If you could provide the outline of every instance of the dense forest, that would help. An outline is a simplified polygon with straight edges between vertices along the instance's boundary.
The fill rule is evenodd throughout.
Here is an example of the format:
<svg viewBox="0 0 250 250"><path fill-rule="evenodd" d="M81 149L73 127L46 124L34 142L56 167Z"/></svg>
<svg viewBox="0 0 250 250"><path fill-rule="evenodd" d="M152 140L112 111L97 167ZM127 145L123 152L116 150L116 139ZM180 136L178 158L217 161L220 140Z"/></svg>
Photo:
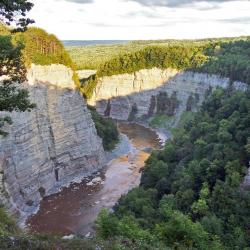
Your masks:
<svg viewBox="0 0 250 250"><path fill-rule="evenodd" d="M163 68L170 68L183 69L196 68L201 67L203 63L208 59L203 53L204 47L201 46L197 47L192 45L186 44L188 45L173 45L161 47L162 46L150 46L143 49L134 53L125 54L119 57L114 58L100 66L97 72L98 77L104 76L108 76L117 74L130 73L137 71L141 69L149 69L154 67Z"/></svg>
<svg viewBox="0 0 250 250"><path fill-rule="evenodd" d="M183 45L185 46L191 44L194 46L203 46L208 44L212 44L233 42L241 40L245 41L250 37L236 37L234 38L219 38L215 39L213 38L209 39L187 40L176 40L172 39L164 40L137 40L133 41L123 44L101 45L76 46L66 46L66 49L79 70L84 69L97 69L106 62L107 62L114 58L121 57L125 54L129 54L137 52L148 47L157 47L179 46Z"/></svg>
<svg viewBox="0 0 250 250"><path fill-rule="evenodd" d="M237 80L250 84L250 39L245 40L240 40L223 42L219 40L215 42L208 42L206 41L197 43L191 42L182 42L171 45L171 43L167 46L150 46L136 52L122 55L114 58L106 62L99 67L97 74L99 76L127 73L131 73L145 68L146 69L156 67L164 69L167 68L175 68L181 70L191 70L208 73L218 74L222 76L228 77L232 80Z"/></svg>
<svg viewBox="0 0 250 250"><path fill-rule="evenodd" d="M233 81L241 81L250 84L250 38L239 38L237 39L225 39L188 41L174 41L166 43L166 41L153 46L146 45L142 49L115 56L101 64L98 64L96 76L89 81L86 82L82 87L82 91L87 98L90 98L99 78L103 76L109 76L117 74L132 73L142 69L149 69L156 67L163 69L170 68L174 68L180 70L189 70L206 73L217 74L221 76L230 78Z"/></svg>
<svg viewBox="0 0 250 250"><path fill-rule="evenodd" d="M214 44L213 46L206 48L205 53L209 59L202 66L202 67L197 69L198 71L222 75L220 76L228 77L234 81L241 81L250 84L250 39L242 40L230 42Z"/></svg>
<svg viewBox="0 0 250 250"><path fill-rule="evenodd" d="M243 178L246 173L250 155L250 93L233 92L229 89L225 90L217 89L203 104L200 111L196 113L193 119L186 123L183 130L167 143L162 151L155 151L147 161L142 176L140 186L130 191L127 195L122 197L115 208L115 212L111 214L105 210L100 214L97 223L98 233L104 239L112 240L116 239L129 248L140 249L248 249L250 242L250 192L242 186Z"/></svg>
<svg viewBox="0 0 250 250"><path fill-rule="evenodd" d="M48 65L53 63L57 63L65 65L73 68L74 65L69 55L64 48L63 44L53 35L49 34L45 31L39 28L29 28L27 31L14 34L14 41L21 41L25 46L23 53L26 65L28 66L32 63L42 65Z"/></svg>

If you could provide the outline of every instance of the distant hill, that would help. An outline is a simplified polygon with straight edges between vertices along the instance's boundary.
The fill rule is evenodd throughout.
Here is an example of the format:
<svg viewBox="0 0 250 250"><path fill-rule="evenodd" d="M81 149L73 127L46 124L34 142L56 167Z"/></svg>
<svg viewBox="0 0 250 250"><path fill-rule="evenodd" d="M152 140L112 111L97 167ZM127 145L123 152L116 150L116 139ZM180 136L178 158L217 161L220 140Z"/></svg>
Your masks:
<svg viewBox="0 0 250 250"><path fill-rule="evenodd" d="M131 41L127 40L62 40L62 42L64 45L65 46L81 46L98 45L108 45L121 44L125 44Z"/></svg>

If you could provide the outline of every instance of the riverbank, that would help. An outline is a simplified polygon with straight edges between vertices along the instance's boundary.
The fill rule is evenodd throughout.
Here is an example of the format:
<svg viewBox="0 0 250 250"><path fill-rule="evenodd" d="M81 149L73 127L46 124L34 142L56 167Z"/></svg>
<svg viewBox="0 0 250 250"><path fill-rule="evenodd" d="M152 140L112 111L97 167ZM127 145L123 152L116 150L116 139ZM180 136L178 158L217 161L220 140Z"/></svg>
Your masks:
<svg viewBox="0 0 250 250"><path fill-rule="evenodd" d="M78 234L83 235L90 235L94 234L94 222L98 214L102 208L112 209L121 196L125 194L133 188L139 185L141 174L141 170L144 166L145 160L149 157L152 150L161 148L162 146L158 134L152 130L137 124L119 123L118 127L121 134L121 139L115 150L107 154L108 162L107 166L90 177L87 177L80 182L72 184L68 187L64 188L58 193L45 198L42 200L38 213L30 217L27 223L28 229L34 233L50 233L62 235Z"/></svg>

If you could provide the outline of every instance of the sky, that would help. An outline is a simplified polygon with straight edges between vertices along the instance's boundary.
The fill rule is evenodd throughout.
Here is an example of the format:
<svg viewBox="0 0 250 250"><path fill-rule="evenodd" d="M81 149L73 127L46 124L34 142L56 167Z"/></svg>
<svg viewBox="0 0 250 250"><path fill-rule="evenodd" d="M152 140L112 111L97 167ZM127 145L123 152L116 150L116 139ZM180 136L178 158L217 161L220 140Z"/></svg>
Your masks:
<svg viewBox="0 0 250 250"><path fill-rule="evenodd" d="M115 40L160 39L191 39L213 37L225 37L250 35L250 0L29 0L35 4L33 8L28 15L36 21L35 25L44 29L51 33L55 34L60 40Z"/></svg>

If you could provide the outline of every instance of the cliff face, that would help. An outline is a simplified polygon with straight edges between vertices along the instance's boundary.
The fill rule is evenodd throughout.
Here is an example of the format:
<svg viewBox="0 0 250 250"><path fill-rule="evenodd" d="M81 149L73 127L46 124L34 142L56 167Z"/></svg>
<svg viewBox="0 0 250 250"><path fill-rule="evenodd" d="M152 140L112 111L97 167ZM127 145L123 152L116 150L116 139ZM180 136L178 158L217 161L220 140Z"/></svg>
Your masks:
<svg viewBox="0 0 250 250"><path fill-rule="evenodd" d="M19 218L32 211L37 207L41 198L46 195L57 190L62 186L67 184L77 177L84 176L94 172L104 164L105 158L101 140L97 135L96 130L89 111L83 98L75 88L72 78L73 74L72 70L62 65L40 66L32 65L28 75L28 82L25 84L28 89L30 94L30 99L38 106L31 112L13 112L10 115L14 124L5 129L10 134L5 138L0 140L0 203L4 203L12 212L17 213Z"/></svg>
<svg viewBox="0 0 250 250"><path fill-rule="evenodd" d="M154 114L157 110L158 95L162 92L167 93L169 97L175 93L179 103L178 107L175 111L176 117L179 117L182 112L186 109L190 96L196 97L196 101L199 106L203 100L206 90L219 86L224 88L228 86L230 81L226 78L222 78L218 76L191 72L181 72L171 69L163 70L155 68L147 70L141 70L132 74L115 75L110 77L104 77L100 79L94 92L92 98L87 102L91 105L96 106L98 112L116 119L127 120L133 115L137 119ZM246 88L245 83L235 82L233 87L242 89Z"/></svg>
<svg viewBox="0 0 250 250"><path fill-rule="evenodd" d="M181 72L171 69L163 70L155 68L147 70L141 70L132 74L124 74L101 78L98 82L92 97L88 102L91 106L96 106L98 112L104 115L121 120L128 120L149 118L151 116L160 111L167 110L170 115L174 116L174 122L171 126L177 126L182 113L187 110L196 110L199 105L203 102L206 91L218 87L227 88L230 84L229 78L223 78L217 75L211 75L202 73L188 72ZM233 82L232 87L235 89L244 91L248 88L246 83L239 82ZM244 186L250 186L250 169L244 180Z"/></svg>

